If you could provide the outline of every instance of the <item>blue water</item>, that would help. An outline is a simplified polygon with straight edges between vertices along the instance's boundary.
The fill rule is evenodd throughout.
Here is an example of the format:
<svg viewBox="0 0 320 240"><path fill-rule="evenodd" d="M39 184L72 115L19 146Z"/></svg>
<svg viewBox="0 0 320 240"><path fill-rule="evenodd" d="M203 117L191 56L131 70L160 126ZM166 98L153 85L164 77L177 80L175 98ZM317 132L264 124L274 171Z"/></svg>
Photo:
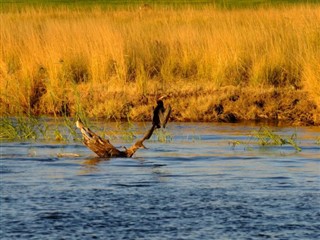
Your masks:
<svg viewBox="0 0 320 240"><path fill-rule="evenodd" d="M320 147L315 141L320 135L320 128L277 128L278 133L291 135L295 131L298 136L297 144L302 147L302 152L296 152L291 146L273 147L260 147L254 144L249 147L243 144L232 147L228 142L236 140L247 141L252 130L259 130L257 126L221 124L179 124L169 123L167 131L173 141L159 142L156 136L144 144L149 148L139 150L132 159L99 159L89 150L79 142L64 143L43 141L31 142L1 142L0 172L1 176L1 210L0 235L1 239L320 239ZM113 143L118 146L130 145L124 138L113 135ZM135 130L136 135L143 134L147 127L138 124ZM76 153L80 156L57 156L62 153ZM116 132L115 125L110 124L110 132ZM105 129L108 124L101 124Z"/></svg>

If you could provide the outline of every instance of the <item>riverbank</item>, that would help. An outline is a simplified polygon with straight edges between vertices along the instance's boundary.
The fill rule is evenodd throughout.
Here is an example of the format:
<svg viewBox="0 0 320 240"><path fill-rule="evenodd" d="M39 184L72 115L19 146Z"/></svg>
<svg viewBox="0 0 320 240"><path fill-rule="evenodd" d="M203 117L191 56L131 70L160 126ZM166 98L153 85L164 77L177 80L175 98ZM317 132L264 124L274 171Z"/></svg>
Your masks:
<svg viewBox="0 0 320 240"><path fill-rule="evenodd" d="M218 9L213 6L174 8L167 7L145 8L135 7L127 8L105 9L97 7L88 8L48 7L42 8L26 7L18 11L5 11L0 13L1 29L0 86L0 116L30 115L63 116L74 116L85 115L89 117L122 120L142 121L151 119L152 108L157 97L165 94L170 96L167 102L173 106L172 118L176 121L223 121L230 122L248 120L288 121L294 125L319 125L320 93L320 46L319 41L320 9L319 5L302 5L241 9Z"/></svg>
<svg viewBox="0 0 320 240"><path fill-rule="evenodd" d="M170 104L172 108L171 121L184 122L229 122L258 121L296 126L305 126L320 125L320 110L318 105L311 99L309 94L302 90L296 90L289 88L261 88L223 87L215 89L203 89L203 87L193 88L188 89L181 86L166 93L168 97L165 101L166 106ZM90 116L100 117L106 114L108 120L151 121L152 114L152 110L155 105L156 99L159 95L140 95L115 92L116 93L106 95L102 104L92 105L89 100L83 107ZM94 112L102 111L95 116ZM122 99L122 101L115 101L115 99ZM91 98L87 95L86 98Z"/></svg>

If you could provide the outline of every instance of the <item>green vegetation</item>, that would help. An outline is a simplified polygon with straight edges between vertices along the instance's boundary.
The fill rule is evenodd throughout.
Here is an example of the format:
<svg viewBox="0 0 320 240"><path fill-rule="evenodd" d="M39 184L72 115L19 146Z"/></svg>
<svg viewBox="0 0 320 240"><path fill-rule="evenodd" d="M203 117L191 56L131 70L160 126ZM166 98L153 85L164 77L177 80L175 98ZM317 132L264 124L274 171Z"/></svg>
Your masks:
<svg viewBox="0 0 320 240"><path fill-rule="evenodd" d="M295 133L291 134L291 136L287 137L286 136L282 136L274 132L270 129L266 127L262 127L257 131L253 133L253 137L257 140L258 144L262 146L276 146L289 145L293 147L296 151L300 152L301 148L298 146L296 142L297 138L297 134Z"/></svg>
<svg viewBox="0 0 320 240"><path fill-rule="evenodd" d="M51 124L47 123L46 118L42 118L29 115L16 118L6 117L2 117L0 120L0 140L8 140L10 141L19 140L23 141L28 140L52 140L59 141L80 140L76 132L74 127L71 126L72 122L67 117L63 121L64 126L59 123L58 126L56 121L55 124ZM61 122L61 120L58 121Z"/></svg>
<svg viewBox="0 0 320 240"><path fill-rule="evenodd" d="M195 7L198 6L206 6L211 5L220 8L228 9L237 8L260 7L264 7L284 5L293 4L318 3L318 0L240 0L242 1L236 0L88 0L90 1L82 0L78 1L72 0L0 0L1 8L10 8L13 4L16 7L35 6L35 7L39 6L43 7L48 6L59 6L64 5L70 7L86 7L99 6L105 8L126 7L143 7L141 6L147 7L147 5L151 7L164 6L174 6L172 7L191 6Z"/></svg>
<svg viewBox="0 0 320 240"><path fill-rule="evenodd" d="M0 119L0 141L24 141L28 140L37 141L56 141L60 142L81 141L81 134L76 131L73 119L67 118L69 117L55 119L55 120L48 123L46 118L42 118L31 116L27 117L11 118L6 117ZM238 146L244 145L246 150L250 150L254 146L259 146L264 148L269 147L289 145L299 152L303 149L297 145L297 134L293 133L288 136L281 135L273 131L267 127L262 127L257 131L252 132L247 141L243 141L235 140L228 143L234 148ZM124 124L118 123L115 130L105 129L94 129L101 137L113 140L116 139L120 139L126 142L131 142L136 139L137 133L133 125L129 123ZM171 133L164 129L160 129L154 132L154 135L151 140L158 142L171 142L175 139ZM191 139L188 135L187 140L196 141L201 141L200 136L193 135ZM315 140L315 144L320 145L320 139L319 137Z"/></svg>
<svg viewBox="0 0 320 240"><path fill-rule="evenodd" d="M50 141L67 142L74 141L79 142L82 138L80 132L76 129L74 120L67 117L52 119L48 123L46 118L31 116L23 117L25 116L16 118L4 117L0 118L0 141L24 141L28 140L37 141ZM124 123L116 122L116 126L115 130L105 129L94 129L101 137L114 140L115 139L120 139L126 142L133 142L137 137L137 131L133 124L129 122ZM170 142L174 139L170 133L163 129L156 130L152 140L158 142ZM85 120L88 123L88 119ZM92 124L86 124L87 126Z"/></svg>
<svg viewBox="0 0 320 240"><path fill-rule="evenodd" d="M270 128L266 127L262 127L257 131L255 131L252 133L247 141L241 141L237 140L229 142L230 146L231 144L233 149L234 148L239 145L245 145L247 150L248 149L252 149L252 146L257 145L262 147L279 146L287 145L291 146L298 152L302 151L301 147L298 146L297 141L297 135L298 134L294 133L289 136L283 136L274 132Z"/></svg>
<svg viewBox="0 0 320 240"><path fill-rule="evenodd" d="M159 130L155 131L154 135L155 135L154 139L159 142L168 143L166 142L171 142L173 141L173 137L172 134L164 129L157 129Z"/></svg>
<svg viewBox="0 0 320 240"><path fill-rule="evenodd" d="M14 119L15 118L1 118L0 123L0 139L11 140L20 139L18 140L31 139L36 139L38 138L40 134L46 134L47 130L47 126L45 125L41 125L41 127L38 123L38 119L34 117L30 116L31 117L22 117Z"/></svg>

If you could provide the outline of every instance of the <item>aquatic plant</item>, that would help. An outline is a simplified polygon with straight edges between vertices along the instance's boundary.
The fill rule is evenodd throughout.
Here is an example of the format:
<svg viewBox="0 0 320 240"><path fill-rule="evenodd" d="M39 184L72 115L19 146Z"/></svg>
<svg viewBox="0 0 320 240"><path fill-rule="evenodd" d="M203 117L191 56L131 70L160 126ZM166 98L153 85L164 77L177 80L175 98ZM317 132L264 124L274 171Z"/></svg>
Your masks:
<svg viewBox="0 0 320 240"><path fill-rule="evenodd" d="M258 131L254 131L249 142L253 139L255 141L261 146L277 146L288 145L292 146L295 150L299 152L302 150L298 145L296 141L297 141L297 135L296 133L292 133L289 137L285 136L282 136L276 133L269 128L267 127L261 127Z"/></svg>
<svg viewBox="0 0 320 240"><path fill-rule="evenodd" d="M130 142L136 138L136 136L133 130L131 129L126 130L128 131L122 131L121 137L122 135L122 140L127 141L125 142Z"/></svg>
<svg viewBox="0 0 320 240"><path fill-rule="evenodd" d="M298 146L297 141L297 133L293 133L289 136L283 136L274 132L268 127L262 127L257 131L253 131L250 135L248 140L233 140L228 142L234 150L237 147L235 146L244 145L246 150L252 150L254 145L257 145L263 147L274 146L278 146L289 145L291 146L298 152L302 151L301 147Z"/></svg>
<svg viewBox="0 0 320 240"><path fill-rule="evenodd" d="M0 140L50 140L66 142L73 141L81 141L82 138L80 133L75 130L75 126L74 119L67 117L51 119L51 123L46 122L49 119L33 116L23 117L14 118L4 117L0 119ZM132 142L139 135L136 130L133 124L129 122L121 123L122 122L117 122L115 130L105 129L97 129L97 132L103 137L109 139L120 139L127 142ZM154 140L161 142L170 142L173 138L170 132L163 130L156 131ZM85 118L89 123L89 119ZM93 126L94 130L95 126Z"/></svg>
<svg viewBox="0 0 320 240"><path fill-rule="evenodd" d="M75 141L79 141L80 139L79 135L75 130L73 119L65 117L64 119L58 118L54 118L50 120L52 124L48 123L48 119L30 115L27 117L18 117L14 118L8 117L2 117L0 120L0 140L46 140L67 141L71 140Z"/></svg>
<svg viewBox="0 0 320 240"><path fill-rule="evenodd" d="M16 139L18 135L17 129L14 126L11 119L7 117L4 117L0 119L0 139L3 140L5 139L8 140Z"/></svg>
<svg viewBox="0 0 320 240"><path fill-rule="evenodd" d="M0 121L0 139L14 140L15 139L37 139L40 133L44 134L47 130L47 127L44 125L40 127L39 126L39 122L38 118L31 116L27 117L20 117L16 118L2 117Z"/></svg>
<svg viewBox="0 0 320 240"><path fill-rule="evenodd" d="M230 147L234 150L236 147L237 146L245 143L243 141L235 140L231 140L233 141L229 141L228 144L232 146Z"/></svg>
<svg viewBox="0 0 320 240"><path fill-rule="evenodd" d="M63 120L64 125L67 129L68 136L67 138L71 137L73 140L74 141L80 141L81 139L80 135L77 132L74 126L74 119L72 119L68 117L64 117L64 122ZM87 124L88 120L88 119L83 117L86 121L85 121Z"/></svg>
<svg viewBox="0 0 320 240"><path fill-rule="evenodd" d="M172 142L173 140L173 135L169 132L166 130L161 128L161 129L156 130L154 133L155 137L154 138L156 141L165 143Z"/></svg>
<svg viewBox="0 0 320 240"><path fill-rule="evenodd" d="M59 141L66 141L66 139L63 135L61 131L57 128L54 130L54 140Z"/></svg>

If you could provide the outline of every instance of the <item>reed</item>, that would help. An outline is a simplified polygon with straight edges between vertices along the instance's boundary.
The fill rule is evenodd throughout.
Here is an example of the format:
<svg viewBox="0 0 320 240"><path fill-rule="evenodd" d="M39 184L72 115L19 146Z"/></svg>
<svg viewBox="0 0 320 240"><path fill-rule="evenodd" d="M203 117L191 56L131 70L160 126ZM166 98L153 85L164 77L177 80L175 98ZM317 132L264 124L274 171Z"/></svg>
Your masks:
<svg viewBox="0 0 320 240"><path fill-rule="evenodd" d="M75 119L67 117L59 118L52 118L49 123L47 118L32 116L31 115L27 117L23 116L14 118L8 117L4 117L0 118L0 141L16 141L18 140L23 141L27 140L38 141L47 141L70 142L78 142L82 141L81 135L77 130L75 126ZM131 142L135 140L139 134L140 134L132 123L125 123L117 122L116 127L112 130L104 128L98 128L93 124L91 123L87 126L92 126L97 133L104 138L113 140L115 139L127 142ZM160 129L155 132L155 137L152 139L157 142L171 142L173 138L170 132ZM88 118L83 118L85 119L89 122Z"/></svg>
<svg viewBox="0 0 320 240"><path fill-rule="evenodd" d="M61 119L61 118L50 119L50 123L48 123L48 119L46 118L29 115L30 116L10 117L0 117L0 140L7 140L11 141L20 140L24 141L27 140L37 141L38 140L51 141L51 140L68 142L71 141L80 141L80 135L75 131L74 121L66 117Z"/></svg>
<svg viewBox="0 0 320 240"><path fill-rule="evenodd" d="M171 102L178 112L175 120L206 120L204 114L212 105L214 90L230 86L255 89L256 94L267 88L302 90L320 107L320 81L319 76L320 48L319 43L320 7L316 5L298 5L272 8L221 10L213 6L176 8L161 6L142 11L137 7L118 8L114 9L96 7L84 8L52 7L25 7L19 11L9 10L0 12L1 55L0 60L0 115L9 115L30 114L34 115L103 117L111 120L132 119L136 121L150 120L150 107L158 94L170 93L180 100ZM197 98L188 97L197 92Z"/></svg>
<svg viewBox="0 0 320 240"><path fill-rule="evenodd" d="M297 134L295 133L291 134L288 138L287 136L282 136L276 133L269 128L267 127L261 127L259 130L254 132L252 136L258 143L261 146L276 146L289 145L293 147L299 153L302 149L298 146L297 141Z"/></svg>
<svg viewBox="0 0 320 240"><path fill-rule="evenodd" d="M45 125L39 126L38 122L38 118L31 116L27 117L12 118L6 117L0 119L0 139L3 140L13 140L18 139L22 140L29 139L36 139L40 136L40 132L41 134L45 134L47 130L47 128Z"/></svg>
<svg viewBox="0 0 320 240"><path fill-rule="evenodd" d="M1 118L0 121L0 140L12 140L18 138L19 134L17 130L14 126L11 119L7 118Z"/></svg>
<svg viewBox="0 0 320 240"><path fill-rule="evenodd" d="M230 145L232 149L234 149L238 146L244 145L246 150L252 150L254 146L267 147L280 146L287 145L291 146L296 150L294 151L298 152L302 151L301 147L298 146L297 141L297 134L293 133L289 136L284 136L277 133L268 127L262 127L257 131L253 131L250 135L248 139L244 141L242 140L235 140L229 141L229 145Z"/></svg>
<svg viewBox="0 0 320 240"><path fill-rule="evenodd" d="M172 133L171 133L168 131L164 129L159 129L154 133L155 137L152 139L155 139L155 141L163 143L168 143L173 141L173 137Z"/></svg>

